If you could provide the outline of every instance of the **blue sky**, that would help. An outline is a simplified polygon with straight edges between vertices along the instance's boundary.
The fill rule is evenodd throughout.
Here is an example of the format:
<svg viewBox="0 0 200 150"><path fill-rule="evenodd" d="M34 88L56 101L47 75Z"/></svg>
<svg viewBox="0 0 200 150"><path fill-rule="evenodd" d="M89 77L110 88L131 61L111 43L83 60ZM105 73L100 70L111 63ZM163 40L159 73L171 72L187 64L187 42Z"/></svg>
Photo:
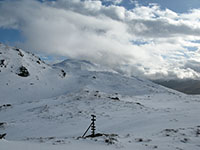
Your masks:
<svg viewBox="0 0 200 150"><path fill-rule="evenodd" d="M200 1L198 0L138 0L138 3L142 5L149 5L149 3L156 3L160 5L162 9L166 9L167 8L179 13L182 13L194 8L199 8L200 6ZM123 2L126 7L129 5L128 2L129 1L125 1Z"/></svg>
<svg viewBox="0 0 200 150"><path fill-rule="evenodd" d="M19 41L22 42L24 41L24 39L20 31L16 29L10 29L0 28L0 42L8 44L12 44L11 45L14 43Z"/></svg>
<svg viewBox="0 0 200 150"><path fill-rule="evenodd" d="M199 8L200 6L200 1L198 0L134 0L138 2L138 4L146 6L150 4L151 3L155 3L161 6L162 9L166 9L167 8L180 13L188 11L190 9L195 8ZM119 5L126 7L126 8L131 9L135 6L134 5L130 0L123 0ZM111 4L111 2L104 2L104 4Z"/></svg>

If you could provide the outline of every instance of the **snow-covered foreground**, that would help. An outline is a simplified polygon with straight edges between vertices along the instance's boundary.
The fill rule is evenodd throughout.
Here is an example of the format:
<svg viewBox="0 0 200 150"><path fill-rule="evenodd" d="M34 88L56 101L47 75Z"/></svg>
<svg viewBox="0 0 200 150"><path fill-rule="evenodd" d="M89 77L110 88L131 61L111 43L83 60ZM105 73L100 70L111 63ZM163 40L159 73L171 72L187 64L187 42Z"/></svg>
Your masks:
<svg viewBox="0 0 200 150"><path fill-rule="evenodd" d="M1 150L63 150L70 149L68 150L90 149L100 150L104 149L106 150L110 150L111 147L110 146L98 144L98 147L97 144L88 142L89 143L86 143L78 141L74 141L67 145L65 144L54 145L41 143L24 142L18 141L9 141L3 140L1 141L0 142Z"/></svg>
<svg viewBox="0 0 200 150"><path fill-rule="evenodd" d="M33 57L21 50L24 55L23 57L15 55L19 53L10 48L1 47L0 60L5 60L0 68L0 85L1 83L0 103L0 133L7 133L6 140L0 140L0 150L22 149L31 150L39 149L44 150L85 149L130 149L147 150L151 149L168 150L195 150L200 149L200 121L199 116L200 96L188 96L160 86L146 80L135 77L128 77L112 71L106 71L87 61L69 60L53 66L49 66L41 62L39 64L36 57ZM98 132L106 135L94 138L80 138L90 124L91 114L95 114L97 118L96 124ZM30 75L26 77L19 76L17 70L22 65L28 69ZM95 71L95 67L99 68Z"/></svg>
<svg viewBox="0 0 200 150"><path fill-rule="evenodd" d="M152 149L156 148L161 149L198 149L200 146L200 134L199 107L200 101L196 98L187 97L183 95L170 94L166 95L166 93L151 95L127 97L119 96L120 100L118 101L108 98L109 96L104 93L93 91L83 91L79 93L66 95L58 97L31 102L16 104L11 107L1 111L0 118L4 118L5 125L1 131L8 134L6 138L11 144L0 143L8 147L14 144L18 144L19 147L29 142L40 143L46 143L41 145L41 148L47 148L51 145L63 145L57 147L60 149L65 148L76 149L80 148L84 149L95 147L113 149L117 148L128 149L136 148L141 149ZM111 134L110 138L105 136L91 139L77 139L77 137L81 136L88 126L90 122L90 114L97 114L97 131L101 133ZM25 141L21 143L11 141ZM37 144L31 144L34 146L40 146ZM115 134L118 136L111 136ZM53 148L58 146L52 146Z"/></svg>

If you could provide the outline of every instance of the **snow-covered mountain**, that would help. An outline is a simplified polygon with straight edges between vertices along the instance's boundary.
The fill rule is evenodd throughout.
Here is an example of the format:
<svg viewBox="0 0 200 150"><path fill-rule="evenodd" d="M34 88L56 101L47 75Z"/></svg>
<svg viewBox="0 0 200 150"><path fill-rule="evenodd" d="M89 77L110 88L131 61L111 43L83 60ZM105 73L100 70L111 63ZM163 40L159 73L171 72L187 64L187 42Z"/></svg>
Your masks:
<svg viewBox="0 0 200 150"><path fill-rule="evenodd" d="M69 59L52 66L46 64L37 57L20 49L18 49L0 44L0 133L7 133L6 140L0 140L0 146L1 150L22 149L27 146L30 150L37 149L58 149L62 150L67 149L121 149L165 149L169 150L176 149L190 149L192 150L200 148L200 132L199 107L200 103L199 96L190 96L168 89L144 79L136 77L129 77L84 60L79 60ZM81 136L90 124L90 114L97 115L97 132L105 135L96 138L76 139Z"/></svg>
<svg viewBox="0 0 200 150"><path fill-rule="evenodd" d="M54 68L44 63L41 59L37 57L33 54L29 53L17 48L11 47L6 46L0 43L0 69L1 101L0 103L5 102L11 102L27 100L31 100L51 97L60 95L60 94L64 93L64 86L63 81L66 77L66 73L63 70Z"/></svg>

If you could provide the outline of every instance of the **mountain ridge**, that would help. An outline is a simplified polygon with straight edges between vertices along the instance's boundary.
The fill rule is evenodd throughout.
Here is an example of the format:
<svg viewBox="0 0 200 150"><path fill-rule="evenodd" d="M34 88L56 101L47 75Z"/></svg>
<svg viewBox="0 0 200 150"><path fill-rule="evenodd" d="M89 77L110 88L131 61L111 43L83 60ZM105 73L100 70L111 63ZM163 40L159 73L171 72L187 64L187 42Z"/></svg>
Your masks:
<svg viewBox="0 0 200 150"><path fill-rule="evenodd" d="M195 95L193 94L197 95L200 94L200 80L191 79L187 79L183 80L179 79L177 80L171 80L167 81L163 80L153 80L153 82L169 88L182 92L186 94Z"/></svg>

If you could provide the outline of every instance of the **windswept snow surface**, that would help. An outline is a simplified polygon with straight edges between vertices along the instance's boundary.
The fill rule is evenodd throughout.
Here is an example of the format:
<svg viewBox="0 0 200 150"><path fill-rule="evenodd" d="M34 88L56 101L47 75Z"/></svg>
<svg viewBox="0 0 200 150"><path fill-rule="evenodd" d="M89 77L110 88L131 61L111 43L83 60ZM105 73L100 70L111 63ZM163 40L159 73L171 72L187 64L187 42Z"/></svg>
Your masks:
<svg viewBox="0 0 200 150"><path fill-rule="evenodd" d="M69 59L59 64L50 66L41 61L39 58L22 50L17 49L0 44L0 51L0 124L0 133L7 133L6 140L0 140L0 150L20 150L24 149L29 150L33 150L37 149L44 150L49 150L54 149L61 150L68 149L72 150L83 149L102 149L125 149L148 150L152 149L167 150L195 150L200 149L200 121L199 117L200 109L200 96L189 96L163 87L155 84L147 80L136 77L128 77L101 67L88 61ZM82 136L84 132L90 124L91 114L95 114L97 118L96 124L97 128L96 132L107 134L109 135L100 137L83 139L78 137ZM18 75L20 66L24 66L29 71L29 76L23 77Z"/></svg>

